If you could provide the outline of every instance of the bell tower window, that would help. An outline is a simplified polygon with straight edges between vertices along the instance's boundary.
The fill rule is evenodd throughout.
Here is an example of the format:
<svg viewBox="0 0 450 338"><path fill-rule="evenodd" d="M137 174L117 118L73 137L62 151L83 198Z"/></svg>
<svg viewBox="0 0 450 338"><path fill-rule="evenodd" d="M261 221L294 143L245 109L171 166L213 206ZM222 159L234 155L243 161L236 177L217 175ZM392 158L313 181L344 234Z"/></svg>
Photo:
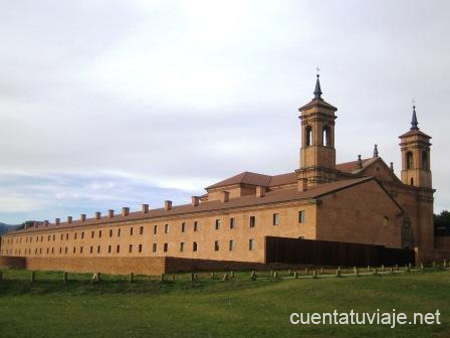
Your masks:
<svg viewBox="0 0 450 338"><path fill-rule="evenodd" d="M312 130L311 126L306 126L305 131L305 144L307 147L312 145Z"/></svg>
<svg viewBox="0 0 450 338"><path fill-rule="evenodd" d="M428 153L425 151L423 151L422 154L422 168L420 169L424 170L428 170L429 168Z"/></svg>
<svg viewBox="0 0 450 338"><path fill-rule="evenodd" d="M331 130L329 126L324 126L322 134L322 145L326 147L332 146L331 145Z"/></svg>
<svg viewBox="0 0 450 338"><path fill-rule="evenodd" d="M411 152L407 152L406 155L406 166L407 170L412 169L413 167L413 154Z"/></svg>

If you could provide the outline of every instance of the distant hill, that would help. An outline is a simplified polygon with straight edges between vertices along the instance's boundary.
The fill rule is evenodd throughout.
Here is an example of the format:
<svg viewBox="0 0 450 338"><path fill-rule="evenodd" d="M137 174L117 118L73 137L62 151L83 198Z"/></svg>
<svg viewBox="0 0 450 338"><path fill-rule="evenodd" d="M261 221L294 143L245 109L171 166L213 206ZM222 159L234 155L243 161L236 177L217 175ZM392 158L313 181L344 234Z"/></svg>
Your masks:
<svg viewBox="0 0 450 338"><path fill-rule="evenodd" d="M19 225L11 225L3 223L0 222L0 234L2 234L11 231L15 230Z"/></svg>

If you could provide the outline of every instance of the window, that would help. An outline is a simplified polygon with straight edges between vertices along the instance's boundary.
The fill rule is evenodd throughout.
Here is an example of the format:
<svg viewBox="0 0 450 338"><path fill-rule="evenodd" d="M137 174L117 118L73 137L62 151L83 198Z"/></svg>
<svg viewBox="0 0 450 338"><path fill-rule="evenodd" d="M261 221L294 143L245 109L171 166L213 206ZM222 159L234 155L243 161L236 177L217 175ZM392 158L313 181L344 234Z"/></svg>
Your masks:
<svg viewBox="0 0 450 338"><path fill-rule="evenodd" d="M323 127L322 138L322 145L327 147L331 146L331 130L329 126L325 126Z"/></svg>
<svg viewBox="0 0 450 338"><path fill-rule="evenodd" d="M95 238L94 237L95 232L93 230L91 233L91 238Z"/></svg>
<svg viewBox="0 0 450 338"><path fill-rule="evenodd" d="M249 248L250 252L252 250L254 250L255 246L255 240L253 239L249 239Z"/></svg>
<svg viewBox="0 0 450 338"><path fill-rule="evenodd" d="M305 223L305 219L306 213L304 210L302 210L298 212L298 223Z"/></svg>
<svg viewBox="0 0 450 338"><path fill-rule="evenodd" d="M98 237L101 238L102 236L102 232L100 229L99 232Z"/></svg>
<svg viewBox="0 0 450 338"><path fill-rule="evenodd" d="M80 246L80 254L83 254L83 246Z"/></svg>
<svg viewBox="0 0 450 338"><path fill-rule="evenodd" d="M164 230L166 234L169 232L169 224L165 224L165 226Z"/></svg>
<svg viewBox="0 0 450 338"><path fill-rule="evenodd" d="M76 248L74 245L73 250L73 254L77 253L76 252ZM48 252L48 247L47 249L47 254Z"/></svg>
<svg viewBox="0 0 450 338"><path fill-rule="evenodd" d="M307 147L312 145L313 142L312 137L312 130L311 126L306 126L305 131L305 144Z"/></svg>
<svg viewBox="0 0 450 338"><path fill-rule="evenodd" d="M166 252L168 251L168 243L164 243L163 249L164 247L163 251Z"/></svg>
<svg viewBox="0 0 450 338"><path fill-rule="evenodd" d="M68 248L66 246L65 248L65 254L69 253L68 252Z"/></svg>
<svg viewBox="0 0 450 338"><path fill-rule="evenodd" d="M412 152L407 152L406 155L406 168L408 169L412 169L413 167L413 156Z"/></svg>
<svg viewBox="0 0 450 338"><path fill-rule="evenodd" d="M90 246L90 254L94 253L93 252L93 246Z"/></svg>
<svg viewBox="0 0 450 338"><path fill-rule="evenodd" d="M233 251L235 246L235 244L234 240L230 240L229 243L229 251Z"/></svg>
<svg viewBox="0 0 450 338"><path fill-rule="evenodd" d="M143 235L144 231L144 227L142 226L140 226L139 233L141 235Z"/></svg>
<svg viewBox="0 0 450 338"><path fill-rule="evenodd" d="M235 224L236 222L234 217L230 218L230 229L234 229L235 228Z"/></svg>
<svg viewBox="0 0 450 338"><path fill-rule="evenodd" d="M142 244L139 244L138 248L138 252L141 253L142 251Z"/></svg>
<svg viewBox="0 0 450 338"><path fill-rule="evenodd" d="M62 247L60 247L59 250L59 254L62 254ZM37 249L36 248L36 250L37 250Z"/></svg>
<svg viewBox="0 0 450 338"><path fill-rule="evenodd" d="M131 227L130 230L130 236L133 236L133 227Z"/></svg>
<svg viewBox="0 0 450 338"><path fill-rule="evenodd" d="M75 232L74 237L75 241L77 238L77 232Z"/></svg>
<svg viewBox="0 0 450 338"><path fill-rule="evenodd" d="M50 241L51 236L49 234L47 240L48 241Z"/></svg>
<svg viewBox="0 0 450 338"><path fill-rule="evenodd" d="M221 221L220 219L216 219L215 222L215 229L218 230L220 229Z"/></svg>
<svg viewBox="0 0 450 338"><path fill-rule="evenodd" d="M219 241L215 241L214 244L214 251L219 251L220 247L219 246Z"/></svg>
<svg viewBox="0 0 450 338"><path fill-rule="evenodd" d="M52 240L55 241L55 235L54 233Z"/></svg>
<svg viewBox="0 0 450 338"><path fill-rule="evenodd" d="M117 232L117 236L120 237L121 233L121 229L119 228Z"/></svg>
<svg viewBox="0 0 450 338"><path fill-rule="evenodd" d="M183 222L181 224L181 232L185 232L185 228L186 224L187 223Z"/></svg>
<svg viewBox="0 0 450 338"><path fill-rule="evenodd" d="M156 225L154 225L153 233L156 234L157 234L157 232L158 226Z"/></svg>
<svg viewBox="0 0 450 338"><path fill-rule="evenodd" d="M422 154L422 169L425 170L429 170L428 157L428 153L425 151L423 151Z"/></svg>
<svg viewBox="0 0 450 338"><path fill-rule="evenodd" d="M194 221L194 226L193 229L195 233L198 229L198 221Z"/></svg>
<svg viewBox="0 0 450 338"><path fill-rule="evenodd" d="M255 227L256 223L256 219L255 216L250 216L249 223L250 227Z"/></svg>
<svg viewBox="0 0 450 338"><path fill-rule="evenodd" d="M97 252L99 255L101 251L101 247L99 246L97 246Z"/></svg>
<svg viewBox="0 0 450 338"><path fill-rule="evenodd" d="M84 239L84 232L81 233L81 238Z"/></svg>
<svg viewBox="0 0 450 338"><path fill-rule="evenodd" d="M110 244L108 247L108 253L111 253L112 249L112 247Z"/></svg>
<svg viewBox="0 0 450 338"><path fill-rule="evenodd" d="M197 252L198 250L198 246L197 242L193 242L193 252Z"/></svg>
<svg viewBox="0 0 450 338"><path fill-rule="evenodd" d="M413 186L414 184L414 180L412 177L410 180L410 185Z"/></svg>
<svg viewBox="0 0 450 338"><path fill-rule="evenodd" d="M279 213L274 213L273 216L273 224L274 226L278 226L280 222L280 217Z"/></svg>
<svg viewBox="0 0 450 338"><path fill-rule="evenodd" d="M51 254L54 254L54 247L52 247L51 250ZM82 252L81 251L81 253L82 253Z"/></svg>
<svg viewBox="0 0 450 338"><path fill-rule="evenodd" d="M112 237L113 235L113 231L111 228L109 231L109 237Z"/></svg>
<svg viewBox="0 0 450 338"><path fill-rule="evenodd" d="M132 244L130 244L129 247L129 253L132 253Z"/></svg>
<svg viewBox="0 0 450 338"><path fill-rule="evenodd" d="M185 244L186 243L182 242L180 244L180 252L183 252L184 250Z"/></svg>
<svg viewBox="0 0 450 338"><path fill-rule="evenodd" d="M153 243L152 248L152 252L156 252L157 250L157 244L155 243Z"/></svg>
<svg viewBox="0 0 450 338"><path fill-rule="evenodd" d="M117 245L116 249L116 253L120 253L120 245Z"/></svg>
<svg viewBox="0 0 450 338"><path fill-rule="evenodd" d="M63 240L64 236L65 235L61 234L61 240Z"/></svg>

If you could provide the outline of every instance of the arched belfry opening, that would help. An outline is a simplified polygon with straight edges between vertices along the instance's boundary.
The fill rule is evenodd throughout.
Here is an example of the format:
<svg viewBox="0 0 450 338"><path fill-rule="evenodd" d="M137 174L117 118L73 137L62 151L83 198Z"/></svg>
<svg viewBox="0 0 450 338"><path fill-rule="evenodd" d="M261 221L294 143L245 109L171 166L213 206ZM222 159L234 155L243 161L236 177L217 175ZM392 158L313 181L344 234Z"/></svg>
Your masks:
<svg viewBox="0 0 450 338"><path fill-rule="evenodd" d="M322 145L326 147L334 146L332 144L331 132L331 128L327 125L323 127L322 136Z"/></svg>
<svg viewBox="0 0 450 338"><path fill-rule="evenodd" d="M305 131L305 146L308 147L313 145L313 138L312 127L310 126L306 126Z"/></svg>
<svg viewBox="0 0 450 338"><path fill-rule="evenodd" d="M407 170L413 169L413 156L412 152L407 152L406 155L406 166Z"/></svg>
<svg viewBox="0 0 450 338"><path fill-rule="evenodd" d="M427 151L423 151L422 154L422 167L421 169L425 170L429 170L429 164L428 153Z"/></svg>

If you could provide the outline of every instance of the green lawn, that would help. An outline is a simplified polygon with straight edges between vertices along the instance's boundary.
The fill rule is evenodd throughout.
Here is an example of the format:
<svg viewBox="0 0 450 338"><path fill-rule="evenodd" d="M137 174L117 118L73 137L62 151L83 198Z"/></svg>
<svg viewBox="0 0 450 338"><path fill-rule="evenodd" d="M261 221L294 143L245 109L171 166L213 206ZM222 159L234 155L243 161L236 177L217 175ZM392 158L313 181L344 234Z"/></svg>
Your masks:
<svg viewBox="0 0 450 338"><path fill-rule="evenodd" d="M292 279L275 280L262 276L256 281L249 280L249 273L240 273L232 280L223 282L220 278L211 280L207 274L199 275L199 280L192 285L188 275L177 275L176 280L162 283L156 279L151 280L139 275L134 283L129 283L125 277L105 276L102 282L95 284L90 283L88 275L70 275L67 283L62 283L62 274L55 272L37 273L37 280L33 285L29 281L29 271L6 270L0 285L0 337L235 337L387 337L450 337L450 270L403 273L376 276L306 279ZM441 325L403 325L392 329L385 325L292 325L288 319L292 312L300 313L331 312L335 309L340 312L348 312L352 309L356 312L393 312L403 312L410 316L415 312L423 313L440 311Z"/></svg>

